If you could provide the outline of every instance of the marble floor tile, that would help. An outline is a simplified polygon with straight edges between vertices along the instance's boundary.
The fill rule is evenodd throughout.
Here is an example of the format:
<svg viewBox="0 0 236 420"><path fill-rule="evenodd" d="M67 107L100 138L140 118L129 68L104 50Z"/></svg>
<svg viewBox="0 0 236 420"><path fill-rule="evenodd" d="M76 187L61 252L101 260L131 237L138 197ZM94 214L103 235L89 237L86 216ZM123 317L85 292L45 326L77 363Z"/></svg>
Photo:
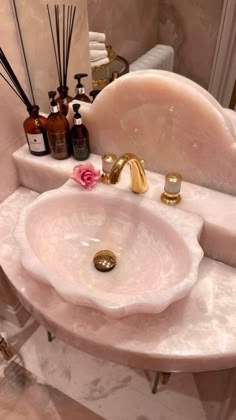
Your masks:
<svg viewBox="0 0 236 420"><path fill-rule="evenodd" d="M5 365L4 369L1 369L0 382L0 419L13 420L43 420L47 419L54 420L102 420L103 418L99 416L50 385L41 382L37 377L13 360L9 363Z"/></svg>
<svg viewBox="0 0 236 420"><path fill-rule="evenodd" d="M45 419L46 412L49 420L81 420L89 420L102 418L108 420L221 420L220 409L224 398L223 390L227 388L229 382L229 371L198 374L177 373L172 375L167 386L160 386L158 394L152 395L151 390L155 373L133 369L102 360L66 345L56 338L49 344L46 330L31 319L27 324L24 329L20 330L8 323L0 322L0 331L6 330L12 348L18 352L8 364L0 359L0 419L17 420L25 419L38 420ZM234 408L230 402L224 410L230 413L230 420L234 418ZM12 416L12 406L17 407L17 417ZM65 411L70 412L71 416L65 418ZM228 420L224 412L222 420ZM230 387L235 389L235 380ZM73 417L74 410L78 417ZM82 418L78 416L81 410ZM30 400L30 404L25 403Z"/></svg>
<svg viewBox="0 0 236 420"><path fill-rule="evenodd" d="M66 393L72 398L109 420L189 420L189 415L191 411L191 420L206 420L205 412L198 398L198 393L192 375L185 374L173 375L168 387L163 387L158 394L152 395L151 389L155 373L137 370L105 361L72 348L57 339L47 344L46 330L40 327L22 348L21 355L26 367L36 375L50 385L56 384L57 388Z"/></svg>

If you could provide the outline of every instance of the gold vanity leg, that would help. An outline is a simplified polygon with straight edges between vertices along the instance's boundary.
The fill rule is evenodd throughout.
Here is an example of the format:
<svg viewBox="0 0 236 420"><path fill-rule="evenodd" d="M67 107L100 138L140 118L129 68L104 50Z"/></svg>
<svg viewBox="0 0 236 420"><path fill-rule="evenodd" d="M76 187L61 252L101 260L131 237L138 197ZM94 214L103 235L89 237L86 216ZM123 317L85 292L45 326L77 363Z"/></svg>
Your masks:
<svg viewBox="0 0 236 420"><path fill-rule="evenodd" d="M52 342L54 338L55 338L49 330L47 330L47 334L48 342Z"/></svg>
<svg viewBox="0 0 236 420"><path fill-rule="evenodd" d="M7 343L2 335L0 335L0 351L4 359L8 361L9 360L13 357L13 355Z"/></svg>
<svg viewBox="0 0 236 420"><path fill-rule="evenodd" d="M156 394L157 393L157 389L159 384L161 374L160 372L156 372L156 373L153 386L152 390L152 394Z"/></svg>
<svg viewBox="0 0 236 420"><path fill-rule="evenodd" d="M172 373L164 372L156 372L156 373L152 390L152 393L155 394L157 393L157 391L159 383L163 384L161 385L166 385L169 381L171 374Z"/></svg>

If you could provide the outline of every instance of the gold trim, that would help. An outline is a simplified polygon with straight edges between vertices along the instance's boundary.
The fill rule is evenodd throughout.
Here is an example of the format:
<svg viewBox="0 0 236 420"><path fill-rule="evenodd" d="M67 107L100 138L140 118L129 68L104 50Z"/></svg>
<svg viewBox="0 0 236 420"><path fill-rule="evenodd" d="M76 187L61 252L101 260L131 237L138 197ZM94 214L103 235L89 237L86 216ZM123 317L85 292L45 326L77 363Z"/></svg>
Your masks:
<svg viewBox="0 0 236 420"><path fill-rule="evenodd" d="M181 200L181 195L179 194L173 194L171 195L165 192L163 192L161 196L161 200L163 204L168 205L172 205L170 206L177 205Z"/></svg>

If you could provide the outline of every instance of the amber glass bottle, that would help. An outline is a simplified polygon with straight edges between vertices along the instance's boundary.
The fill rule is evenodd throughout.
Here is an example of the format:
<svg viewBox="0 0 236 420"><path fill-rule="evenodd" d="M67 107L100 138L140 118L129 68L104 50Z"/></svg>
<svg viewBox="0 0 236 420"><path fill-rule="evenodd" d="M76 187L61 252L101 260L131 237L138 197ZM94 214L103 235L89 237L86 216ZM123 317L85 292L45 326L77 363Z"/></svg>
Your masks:
<svg viewBox="0 0 236 420"><path fill-rule="evenodd" d="M73 149L73 155L76 160L80 160L80 161L88 159L90 152L89 138L89 134L87 129L82 122L82 118L79 112L80 104L73 104L73 109L75 113L74 118L74 124L71 130L71 138Z"/></svg>
<svg viewBox="0 0 236 420"><path fill-rule="evenodd" d="M56 102L58 103L60 111L62 112L62 114L66 116L68 112L68 105L73 99L72 97L68 95L69 88L66 86L59 86L57 90L59 94L60 95L56 98Z"/></svg>
<svg viewBox="0 0 236 420"><path fill-rule="evenodd" d="M31 154L37 156L41 156L49 154L50 152L47 135L47 119L43 116L39 114L39 107L35 104L32 109L28 109L29 117L24 121L23 125L27 140L29 148Z"/></svg>
<svg viewBox="0 0 236 420"><path fill-rule="evenodd" d="M56 159L65 159L69 157L71 148L70 141L70 135L69 124L66 118L59 110L57 102L55 100L56 92L50 91L48 94L51 101L50 106L51 104L51 112L47 119L47 128L48 138L52 156Z"/></svg>
<svg viewBox="0 0 236 420"><path fill-rule="evenodd" d="M81 82L81 78L89 76L87 74L83 73L79 73L74 76L74 80L75 78L77 80L76 91L76 95L74 98L74 99L85 102L90 103L91 101L89 97L85 94L85 89L82 83Z"/></svg>

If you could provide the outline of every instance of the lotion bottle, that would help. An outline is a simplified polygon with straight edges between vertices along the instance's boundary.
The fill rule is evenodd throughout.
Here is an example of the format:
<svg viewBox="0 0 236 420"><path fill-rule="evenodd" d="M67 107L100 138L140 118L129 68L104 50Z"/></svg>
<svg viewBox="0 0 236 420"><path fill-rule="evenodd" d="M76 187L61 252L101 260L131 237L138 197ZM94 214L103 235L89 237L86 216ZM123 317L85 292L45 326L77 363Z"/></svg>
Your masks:
<svg viewBox="0 0 236 420"><path fill-rule="evenodd" d="M51 112L47 119L47 126L48 138L52 156L56 159L67 159L70 155L70 133L68 120L66 118L59 110L58 104L55 99L56 93L57 92L51 91L48 94L51 101L50 103L51 107Z"/></svg>
<svg viewBox="0 0 236 420"><path fill-rule="evenodd" d="M91 102L89 97L85 94L85 89L82 83L81 82L81 78L89 76L87 74L83 73L79 73L74 76L75 77L73 78L77 80L76 91L76 97L75 95L74 99L81 101L90 103Z"/></svg>
<svg viewBox="0 0 236 420"><path fill-rule="evenodd" d="M73 151L73 155L76 160L78 160L82 161L88 159L90 152L89 138L89 134L87 129L82 122L82 118L79 112L80 104L73 104L73 109L75 113L74 116L74 124L71 130L71 136Z"/></svg>

